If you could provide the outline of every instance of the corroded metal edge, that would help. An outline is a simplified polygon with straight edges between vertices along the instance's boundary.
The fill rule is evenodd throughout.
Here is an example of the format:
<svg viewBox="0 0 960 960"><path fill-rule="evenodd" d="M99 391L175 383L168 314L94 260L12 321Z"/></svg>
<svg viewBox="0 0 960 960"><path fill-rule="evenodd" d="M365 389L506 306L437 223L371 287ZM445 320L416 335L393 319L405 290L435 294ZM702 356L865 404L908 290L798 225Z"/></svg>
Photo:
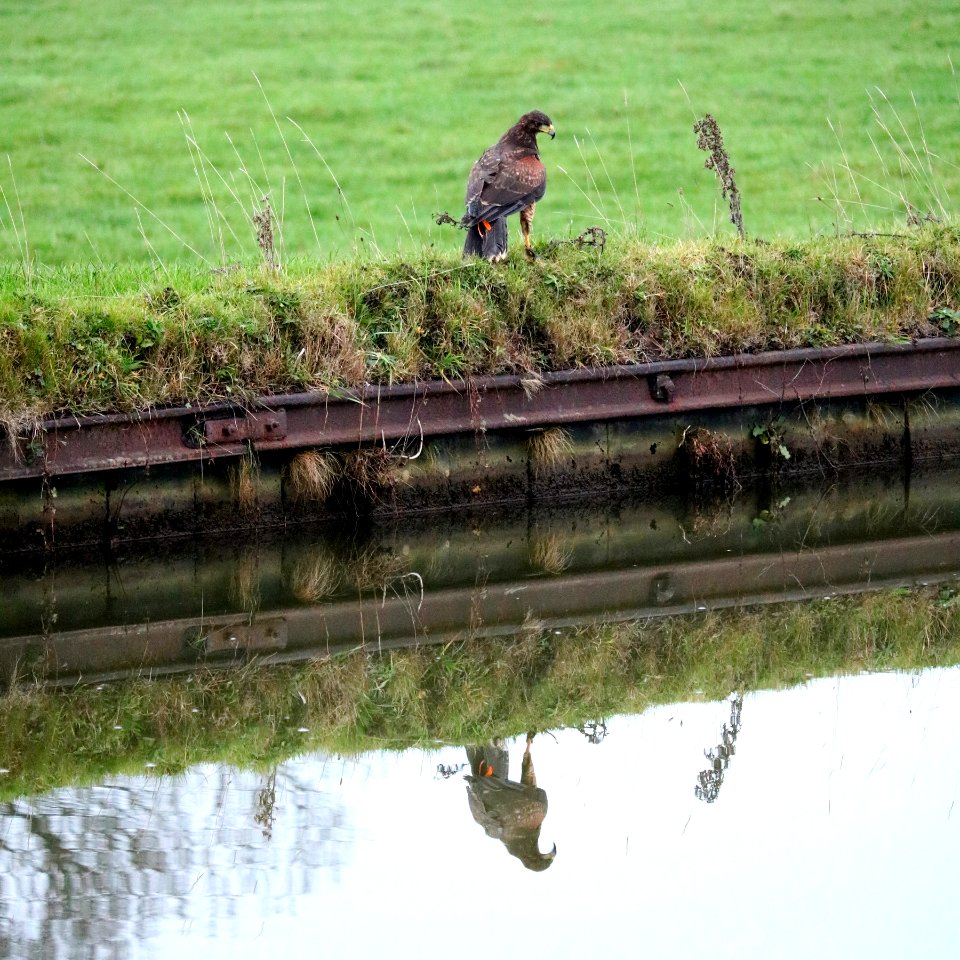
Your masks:
<svg viewBox="0 0 960 960"><path fill-rule="evenodd" d="M873 343L606 367L565 370L536 377L508 376L471 377L461 381L431 381L321 393L316 392L266 396L247 407L223 403L200 407L163 408L130 415L115 414L59 418L41 422L32 436L0 447L0 481L140 467L241 455L252 449L257 452L380 442L512 428L532 429L573 423L755 405L790 403L960 387L960 338L930 338L907 344Z"/></svg>

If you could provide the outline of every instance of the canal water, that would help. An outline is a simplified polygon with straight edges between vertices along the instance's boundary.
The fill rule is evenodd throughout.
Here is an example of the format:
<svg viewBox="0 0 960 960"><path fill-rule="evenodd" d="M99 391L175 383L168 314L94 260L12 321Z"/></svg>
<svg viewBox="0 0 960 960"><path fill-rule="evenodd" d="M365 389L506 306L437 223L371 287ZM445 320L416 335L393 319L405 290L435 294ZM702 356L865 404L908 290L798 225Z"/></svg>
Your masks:
<svg viewBox="0 0 960 960"><path fill-rule="evenodd" d="M787 691L747 693L740 704L734 750L712 802L696 789L736 702L678 703L608 720L600 743L572 729L536 734L530 748L537 781L549 801L536 848L557 853L544 870L532 869L500 839L488 835L470 809L465 749L376 751L349 758L316 753L291 759L264 775L215 764L200 766L179 777L117 776L84 788L67 787L0 805L0 899L6 955L13 957L234 957L260 954L330 956L488 956L493 948L512 956L709 956L955 957L960 773L960 670L931 669L919 673L829 678ZM505 740L512 779L519 780L526 737Z"/></svg>
<svg viewBox="0 0 960 960"><path fill-rule="evenodd" d="M310 529L233 544L170 543L125 553L28 560L2 569L0 788L0 956L27 958L313 956L810 957L955 957L960 851L960 636L956 636L960 558L955 476L872 479L854 486L762 491L702 503L577 505L328 535ZM324 670L325 691L362 661L366 685L348 718L328 713L274 716L286 739L259 739L266 716L314 696L310 670ZM175 738L160 743L158 712L182 710L192 724L206 722L195 701L220 725L197 756L177 767ZM419 736L391 739L386 709L423 713ZM413 663L431 686L407 690L399 675ZM562 657L581 651L581 686ZM277 676L294 678L287 701L275 690ZM518 696L504 709L497 690L509 683ZM511 651L533 638L537 652L524 659ZM615 701L593 689L619 680ZM454 707L470 714L470 724L448 720ZM622 659L594 659L600 649L617 649ZM148 702L145 717L124 713Z"/></svg>

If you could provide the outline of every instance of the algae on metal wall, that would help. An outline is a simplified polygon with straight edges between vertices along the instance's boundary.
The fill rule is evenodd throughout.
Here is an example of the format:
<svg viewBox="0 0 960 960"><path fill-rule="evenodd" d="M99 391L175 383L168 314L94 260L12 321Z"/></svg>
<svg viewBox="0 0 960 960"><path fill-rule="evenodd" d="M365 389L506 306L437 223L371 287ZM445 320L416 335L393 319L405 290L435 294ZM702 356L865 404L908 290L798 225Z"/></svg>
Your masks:
<svg viewBox="0 0 960 960"><path fill-rule="evenodd" d="M490 737L569 726L682 700L722 698L736 691L791 686L812 677L868 670L909 670L960 663L960 604L954 587L916 592L898 591L573 630L558 636L531 625L509 640L469 639L440 648L422 647L376 655L362 653L300 665L247 665L227 670L200 668L188 677L143 678L59 691L24 681L0 697L0 799L33 794L63 785L93 782L111 773L171 773L208 760L261 769L310 750L346 752L477 742Z"/></svg>
<svg viewBox="0 0 960 960"><path fill-rule="evenodd" d="M802 242L708 241L655 246L618 239L603 252L542 244L533 263L516 254L503 266L428 252L416 259L360 260L323 265L293 263L281 273L256 264L225 275L195 268L171 268L162 280L148 268L42 268L25 277L19 268L0 267L0 421L14 428L55 412L128 411L162 405L245 398L255 394L490 373L516 373L667 358L960 333L960 230L932 225L903 235L817 238Z"/></svg>

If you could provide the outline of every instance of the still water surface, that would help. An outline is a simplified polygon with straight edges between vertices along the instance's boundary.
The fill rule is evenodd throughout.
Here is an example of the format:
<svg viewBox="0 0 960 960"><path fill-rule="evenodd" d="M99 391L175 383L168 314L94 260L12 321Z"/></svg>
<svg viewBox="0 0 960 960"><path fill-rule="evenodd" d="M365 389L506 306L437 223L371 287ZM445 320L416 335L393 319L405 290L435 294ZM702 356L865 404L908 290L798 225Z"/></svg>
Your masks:
<svg viewBox="0 0 960 960"><path fill-rule="evenodd" d="M319 956L796 957L956 957L960 939L956 918L960 853L960 669L823 679L781 692L752 692L737 700L656 706L640 716L608 718L605 730L537 732L529 748L531 771L550 804L535 844L556 857L534 871L478 822L471 807L465 748L371 752L352 759L314 753L285 762L270 777L217 765L200 766L179 777L116 777L87 788L67 788L0 806L0 954L12 957L178 957ZM503 743L510 759L506 779L520 782L525 737Z"/></svg>

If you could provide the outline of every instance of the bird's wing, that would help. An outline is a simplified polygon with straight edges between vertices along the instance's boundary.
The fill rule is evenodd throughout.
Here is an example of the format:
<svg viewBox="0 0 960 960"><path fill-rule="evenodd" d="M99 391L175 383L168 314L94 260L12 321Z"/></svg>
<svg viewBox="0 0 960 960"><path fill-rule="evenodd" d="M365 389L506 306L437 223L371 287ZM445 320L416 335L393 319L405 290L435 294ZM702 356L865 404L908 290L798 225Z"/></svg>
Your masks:
<svg viewBox="0 0 960 960"><path fill-rule="evenodd" d="M467 198L467 224L471 225L482 219L491 220L503 218L541 199L546 192L546 171L538 156L534 154L514 155L507 153L498 156L496 166L490 161L484 164L485 159L492 151L488 151L474 167L468 183Z"/></svg>
<svg viewBox="0 0 960 960"><path fill-rule="evenodd" d="M502 158L498 149L498 145L494 145L481 156L472 167L467 186L465 199L468 215L474 213L484 187L496 177L501 165Z"/></svg>

